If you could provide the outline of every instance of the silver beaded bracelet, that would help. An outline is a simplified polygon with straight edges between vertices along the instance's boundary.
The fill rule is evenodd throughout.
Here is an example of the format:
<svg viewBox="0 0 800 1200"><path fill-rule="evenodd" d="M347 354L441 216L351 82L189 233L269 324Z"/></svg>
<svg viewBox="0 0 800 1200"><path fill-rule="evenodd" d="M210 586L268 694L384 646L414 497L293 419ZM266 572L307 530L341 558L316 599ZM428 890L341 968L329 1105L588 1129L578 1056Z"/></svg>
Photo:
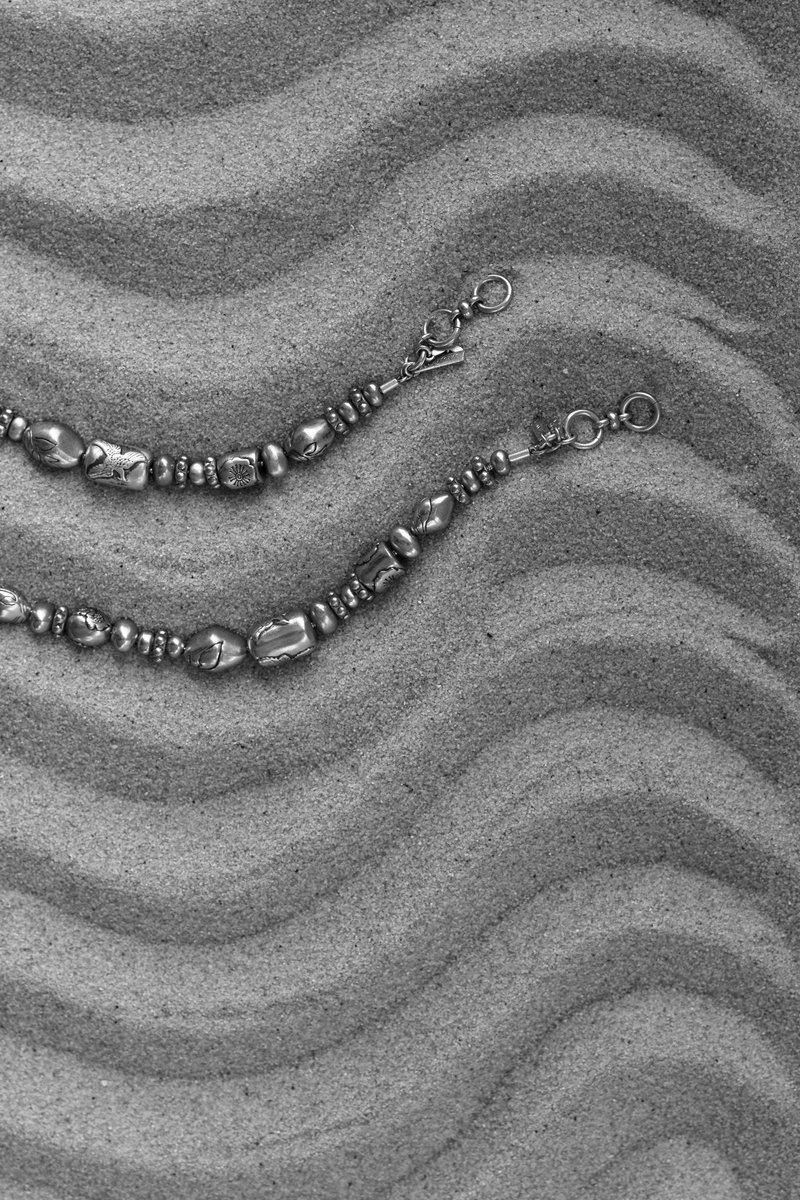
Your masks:
<svg viewBox="0 0 800 1200"><path fill-rule="evenodd" d="M513 286L505 276L493 274L481 281L467 299L462 300L452 309L438 309L427 319L414 354L405 358L398 375L381 384L374 382L351 388L347 399L336 408L328 406L322 414L301 422L279 443L198 458L161 454L155 457L150 451L95 437L86 444L81 436L67 424L51 419L30 420L12 408L0 410L0 438L22 445L34 462L54 470L82 469L88 481L130 491L142 491L151 481L161 488L185 489L187 481L196 486L238 491L262 484L267 479L278 480L285 476L291 463L316 461L333 443L373 413L400 385L425 373L464 361L464 350L457 343L463 324L477 314L497 314L509 306Z"/></svg>
<svg viewBox="0 0 800 1200"><path fill-rule="evenodd" d="M654 430L662 417L658 401L648 392L636 392L626 396L620 405L601 416L585 407L571 411L564 420L551 423L535 420L531 445L515 451L496 450L487 458L475 455L459 476L449 476L444 489L422 499L415 507L408 525L397 524L385 538L376 542L350 572L345 583L304 608L294 608L277 617L258 623L247 638L218 624L196 632L186 639L162 629L142 631L132 620L123 618L113 621L97 608L82 607L70 612L65 606L42 600L30 604L17 589L0 586L0 623L27 624L34 634L66 635L80 648L94 648L110 642L122 654L135 650L154 662L182 659L203 671L219 673L241 664L249 653L261 667L280 665L311 654L320 636L329 636L358 608L386 590L421 553L424 537L447 530L457 505L467 504L474 496L504 479L517 464L550 454L568 445L583 451L599 445L607 431L616 432L622 428L642 434Z"/></svg>

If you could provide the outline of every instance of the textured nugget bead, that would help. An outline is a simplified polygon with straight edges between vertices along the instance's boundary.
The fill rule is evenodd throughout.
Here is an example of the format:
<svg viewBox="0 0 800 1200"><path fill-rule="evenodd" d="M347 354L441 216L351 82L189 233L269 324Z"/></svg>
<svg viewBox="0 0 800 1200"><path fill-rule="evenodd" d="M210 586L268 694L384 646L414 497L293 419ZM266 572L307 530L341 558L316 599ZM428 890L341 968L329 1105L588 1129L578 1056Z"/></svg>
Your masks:
<svg viewBox="0 0 800 1200"><path fill-rule="evenodd" d="M370 550L361 561L356 564L355 571L359 579L368 589L377 593L383 592L394 580L405 573L405 568L386 542L380 540Z"/></svg>
<svg viewBox="0 0 800 1200"><path fill-rule="evenodd" d="M315 601L310 605L309 614L311 620L318 632L327 635L332 634L338 627L338 621L333 611L328 604L322 601Z"/></svg>
<svg viewBox="0 0 800 1200"><path fill-rule="evenodd" d="M111 642L115 649L122 653L130 653L136 644L140 631L138 625L130 619L120 617L113 625L111 633Z"/></svg>
<svg viewBox="0 0 800 1200"><path fill-rule="evenodd" d="M216 463L220 484L229 489L238 490L255 486L263 481L263 474L261 468L258 451L254 448L245 450L228 452L217 457Z"/></svg>
<svg viewBox="0 0 800 1200"><path fill-rule="evenodd" d="M86 477L94 482L130 490L142 490L146 487L152 456L148 451L121 446L101 439L95 439L89 442L83 458L83 466Z"/></svg>
<svg viewBox="0 0 800 1200"><path fill-rule="evenodd" d="M412 514L412 530L418 535L427 535L443 531L449 526L454 510L454 500L450 492L443 492L423 499L417 504Z"/></svg>
<svg viewBox="0 0 800 1200"><path fill-rule="evenodd" d="M413 560L421 554L421 544L413 532L404 526L398 525L393 527L388 536L388 542L394 550L405 558Z"/></svg>
<svg viewBox="0 0 800 1200"><path fill-rule="evenodd" d="M82 438L70 427L58 422L50 421L37 421L28 426L23 437L24 448L34 461L52 469L71 469L78 466L86 448Z"/></svg>
<svg viewBox="0 0 800 1200"><path fill-rule="evenodd" d="M335 439L335 435L324 416L304 421L293 429L288 438L285 447L287 455L296 461L308 461L318 458L325 452Z"/></svg>
<svg viewBox="0 0 800 1200"><path fill-rule="evenodd" d="M103 645L109 641L111 636L112 624L110 620L102 611L92 608L79 608L70 614L67 620L66 627L67 634L74 643L82 647L93 648Z"/></svg>
<svg viewBox="0 0 800 1200"><path fill-rule="evenodd" d="M239 665L247 655L247 643L242 636L221 626L215 625L197 632L185 641L184 658L191 665L205 672L214 672L219 673Z"/></svg>
<svg viewBox="0 0 800 1200"><path fill-rule="evenodd" d="M0 623L21 624L27 620L30 612L30 605L22 593L15 589L0 587Z"/></svg>
<svg viewBox="0 0 800 1200"><path fill-rule="evenodd" d="M153 477L157 486L164 488L172 485L175 477L175 460L169 455L164 454L157 457L153 464Z"/></svg>
<svg viewBox="0 0 800 1200"><path fill-rule="evenodd" d="M45 600L37 600L31 607L29 618L29 626L32 632L37 635L42 635L50 632L53 618L55 611L55 606L52 602Z"/></svg>
<svg viewBox="0 0 800 1200"><path fill-rule="evenodd" d="M251 633L248 640L248 649L253 658L262 666L279 665L295 659L304 657L311 653L317 644L316 634L307 613L300 609L288 610L284 615L258 625Z"/></svg>
<svg viewBox="0 0 800 1200"><path fill-rule="evenodd" d="M289 467L289 461L283 449L275 443L270 442L263 447L261 455L267 473L270 478L282 478L287 474Z"/></svg>

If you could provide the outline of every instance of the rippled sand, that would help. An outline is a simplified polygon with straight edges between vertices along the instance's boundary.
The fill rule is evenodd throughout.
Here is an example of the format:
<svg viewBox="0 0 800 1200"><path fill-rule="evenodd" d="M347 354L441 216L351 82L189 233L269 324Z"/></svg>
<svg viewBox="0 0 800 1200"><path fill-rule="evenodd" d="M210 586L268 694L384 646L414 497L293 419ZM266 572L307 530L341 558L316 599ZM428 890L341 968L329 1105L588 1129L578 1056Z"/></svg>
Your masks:
<svg viewBox="0 0 800 1200"><path fill-rule="evenodd" d="M476 453L525 445L533 416L608 405L643 387L661 399L663 428L524 466L461 512L396 587L306 661L272 674L250 664L219 679L1 630L0 1200L723 1200L800 1198L798 839L800 620L797 235L800 122L797 18L789 2L345 3L18 0L0 12L1 404L174 455L262 443L366 381L394 375L429 311L463 296L487 272L504 271L516 287L510 309L464 328L465 365L413 382L318 464L256 494L122 494L42 471L6 442L0 445L0 581L73 606L82 602L185 634L216 620L241 630L338 582L361 551Z"/></svg>

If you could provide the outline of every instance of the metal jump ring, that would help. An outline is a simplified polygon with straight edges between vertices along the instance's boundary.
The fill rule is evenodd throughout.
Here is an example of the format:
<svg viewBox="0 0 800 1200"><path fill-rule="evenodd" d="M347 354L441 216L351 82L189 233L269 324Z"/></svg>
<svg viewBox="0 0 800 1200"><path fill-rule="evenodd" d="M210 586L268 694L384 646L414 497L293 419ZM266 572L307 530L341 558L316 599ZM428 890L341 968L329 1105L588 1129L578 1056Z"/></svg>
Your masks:
<svg viewBox="0 0 800 1200"><path fill-rule="evenodd" d="M490 274L476 286L470 299L470 303L481 313L490 314L495 314L504 310L510 302L512 297L512 285L506 277L498 274ZM504 288L504 295L499 301L492 303L480 299L480 292L490 283L501 283Z"/></svg>
<svg viewBox="0 0 800 1200"><path fill-rule="evenodd" d="M599 444L604 435L605 427L600 418L593 411L586 409L578 409L569 413L564 422L563 426L565 434L575 448L581 450L588 450ZM597 432L590 441L580 441L575 433L571 432L571 423L579 418L584 418L597 428Z"/></svg>
<svg viewBox="0 0 800 1200"><path fill-rule="evenodd" d="M445 349L450 347L456 340L460 332L462 323L457 313L450 309L440 308L430 314L423 327L422 341L432 349ZM429 331L435 317L440 314L445 314L451 326L451 332L444 338L438 338Z"/></svg>
<svg viewBox="0 0 800 1200"><path fill-rule="evenodd" d="M644 392L634 392L625 398L620 408L619 415L620 421L630 430L641 433L652 431L658 425L661 415L661 410L657 400L651 394ZM638 424L629 415L629 406L636 400L645 401L652 411L652 416L649 422Z"/></svg>

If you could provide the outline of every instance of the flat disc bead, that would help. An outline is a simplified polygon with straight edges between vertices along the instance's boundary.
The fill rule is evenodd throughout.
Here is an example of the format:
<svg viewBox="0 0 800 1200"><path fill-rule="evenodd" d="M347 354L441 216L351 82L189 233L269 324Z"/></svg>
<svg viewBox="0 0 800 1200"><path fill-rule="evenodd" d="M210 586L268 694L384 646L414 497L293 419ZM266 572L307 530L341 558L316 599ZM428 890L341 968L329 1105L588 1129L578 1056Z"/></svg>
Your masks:
<svg viewBox="0 0 800 1200"><path fill-rule="evenodd" d="M72 469L79 465L86 448L82 438L69 426L53 421L37 421L28 426L24 433L23 444L26 451L34 461L51 469Z"/></svg>

